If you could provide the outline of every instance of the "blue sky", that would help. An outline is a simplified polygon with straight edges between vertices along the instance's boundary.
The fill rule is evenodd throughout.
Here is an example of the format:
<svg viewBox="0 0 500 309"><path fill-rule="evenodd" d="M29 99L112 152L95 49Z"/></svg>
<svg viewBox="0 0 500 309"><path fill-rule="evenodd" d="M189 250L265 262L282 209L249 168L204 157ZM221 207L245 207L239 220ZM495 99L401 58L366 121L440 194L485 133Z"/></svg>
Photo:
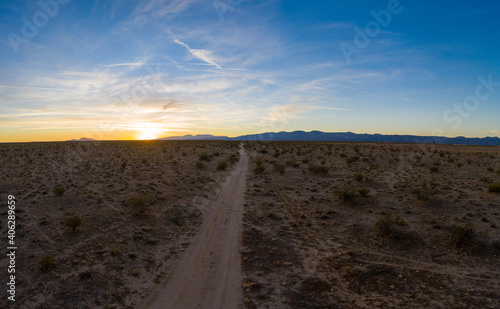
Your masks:
<svg viewBox="0 0 500 309"><path fill-rule="evenodd" d="M43 6L36 1L3 1L0 8L0 141L62 140L86 136L98 139L146 139L173 135L196 134L237 135L270 131L317 130L336 132L459 136L500 136L500 4L494 1L335 1L154 0L150 1L102 0L95 1L42 0Z"/></svg>

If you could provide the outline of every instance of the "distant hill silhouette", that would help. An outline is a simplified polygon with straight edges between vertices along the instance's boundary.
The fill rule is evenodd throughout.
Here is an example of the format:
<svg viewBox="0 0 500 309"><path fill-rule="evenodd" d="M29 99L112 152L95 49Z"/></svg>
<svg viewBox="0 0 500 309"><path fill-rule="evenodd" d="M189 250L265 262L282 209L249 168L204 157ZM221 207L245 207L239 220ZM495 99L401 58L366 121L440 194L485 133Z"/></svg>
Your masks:
<svg viewBox="0 0 500 309"><path fill-rule="evenodd" d="M348 142L379 142L402 143L431 143L442 144L496 146L500 145L500 138L496 137L473 138L469 138L461 136L452 138L448 137L428 136L402 135L363 134L358 134L350 132L346 132L328 133L320 131L313 131L309 132L301 131L296 131L292 132L272 132L239 136L231 138L226 136L200 135L195 136L191 135L162 138L158 140L223 140L246 141L325 141Z"/></svg>
<svg viewBox="0 0 500 309"><path fill-rule="evenodd" d="M226 140L230 139L229 137L225 136L202 135L194 135L196 136L190 135L186 135L184 136L177 136L164 138L156 139L159 140Z"/></svg>
<svg viewBox="0 0 500 309"><path fill-rule="evenodd" d="M96 141L95 139L91 138L84 138L86 137L78 139L66 140L69 141Z"/></svg>

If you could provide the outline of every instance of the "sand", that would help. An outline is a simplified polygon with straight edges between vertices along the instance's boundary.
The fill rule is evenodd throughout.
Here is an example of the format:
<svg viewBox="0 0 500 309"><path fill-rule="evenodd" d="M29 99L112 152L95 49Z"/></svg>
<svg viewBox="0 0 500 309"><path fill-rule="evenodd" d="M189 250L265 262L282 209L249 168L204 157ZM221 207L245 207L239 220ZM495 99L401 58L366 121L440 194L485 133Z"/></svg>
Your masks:
<svg viewBox="0 0 500 309"><path fill-rule="evenodd" d="M496 147L355 143L278 142L243 142L243 151L239 143L218 141L154 142L85 142L0 144L0 196L4 204L10 194L16 196L17 292L16 307L21 308L107 308L430 308L500 308L500 213L500 194L487 191L489 185L500 182L500 150ZM74 231L64 224L66 218L79 216L83 223ZM6 239L6 210L0 214L2 244ZM12 308L5 292L0 294L0 308ZM47 267L41 267L40 259L50 256L56 261ZM133 199L145 200L144 213L132 203ZM3 254L0 258L0 269L6 269L10 259ZM54 196L55 185L61 185L66 189L62 196Z"/></svg>
<svg viewBox="0 0 500 309"><path fill-rule="evenodd" d="M204 223L179 262L175 269L166 286L161 288L153 295L153 299L145 308L155 309L166 308L205 308L209 309L226 308L240 308L242 303L240 246L242 225L243 201L248 165L248 159L243 149L240 149L240 161L222 187L215 201L204 218Z"/></svg>

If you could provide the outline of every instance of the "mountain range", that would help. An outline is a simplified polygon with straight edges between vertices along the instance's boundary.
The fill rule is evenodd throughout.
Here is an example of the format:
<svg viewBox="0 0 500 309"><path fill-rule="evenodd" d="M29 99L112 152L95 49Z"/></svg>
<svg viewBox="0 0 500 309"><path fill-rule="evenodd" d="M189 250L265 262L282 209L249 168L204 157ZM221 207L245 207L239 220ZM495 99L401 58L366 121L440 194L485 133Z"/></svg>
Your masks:
<svg viewBox="0 0 500 309"><path fill-rule="evenodd" d="M319 131L313 131L309 132L301 131L295 131L293 132L270 132L257 134L245 135L234 137L206 135L189 135L161 138L157 140L221 140L244 141L324 141L347 142L379 142L402 143L428 143L466 145L495 146L500 146L500 137L469 138L461 136L457 137L422 136L408 135L393 135L371 134L358 134L350 132L341 132L331 133Z"/></svg>

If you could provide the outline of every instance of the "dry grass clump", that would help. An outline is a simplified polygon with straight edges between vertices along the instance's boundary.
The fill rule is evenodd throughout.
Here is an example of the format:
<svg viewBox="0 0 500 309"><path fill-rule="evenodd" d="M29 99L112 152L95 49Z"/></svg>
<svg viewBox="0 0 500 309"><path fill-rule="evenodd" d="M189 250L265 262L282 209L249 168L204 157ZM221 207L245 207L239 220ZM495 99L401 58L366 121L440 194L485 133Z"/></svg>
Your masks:
<svg viewBox="0 0 500 309"><path fill-rule="evenodd" d="M69 217L64 220L66 226L72 229L73 232L76 232L76 229L81 225L82 221L80 217L78 216L72 216L74 217Z"/></svg>
<svg viewBox="0 0 500 309"><path fill-rule="evenodd" d="M500 193L500 183L492 183L488 185L488 192L493 193Z"/></svg>
<svg viewBox="0 0 500 309"><path fill-rule="evenodd" d="M256 174L261 174L265 171L265 167L261 164L259 164L255 167L254 172Z"/></svg>
<svg viewBox="0 0 500 309"><path fill-rule="evenodd" d="M357 173L354 175L354 179L359 182L361 182L364 178L363 174L361 173Z"/></svg>
<svg viewBox="0 0 500 309"><path fill-rule="evenodd" d="M199 170L203 170L205 168L205 164L202 163L204 162L198 161L196 163L196 168Z"/></svg>
<svg viewBox="0 0 500 309"><path fill-rule="evenodd" d="M52 256L45 256L41 258L39 262L40 268L44 270L51 268L53 268L55 265L55 258Z"/></svg>
<svg viewBox="0 0 500 309"><path fill-rule="evenodd" d="M226 170L227 166L228 166L228 162L224 160L225 161L219 161L217 165L217 170L220 171Z"/></svg>
<svg viewBox="0 0 500 309"><path fill-rule="evenodd" d="M464 225L462 225L457 222L452 225L450 238L453 244L458 248L471 246L476 236L476 229L473 223L470 222Z"/></svg>
<svg viewBox="0 0 500 309"><path fill-rule="evenodd" d="M353 186L349 185L350 186L345 186L344 188L334 191L334 193L344 204L349 203L354 203L359 194L358 190L356 190Z"/></svg>
<svg viewBox="0 0 500 309"><path fill-rule="evenodd" d="M281 175L283 175L286 171L285 166L281 164L276 163L275 165L274 163L274 169Z"/></svg>
<svg viewBox="0 0 500 309"><path fill-rule="evenodd" d="M144 195L136 194L135 196L129 199L128 203L131 208L136 216L140 215L145 213L147 209L146 201L146 197Z"/></svg>
<svg viewBox="0 0 500 309"><path fill-rule="evenodd" d="M232 155L231 153L228 159L229 163L232 164L233 164L239 161L239 157L238 155L233 153Z"/></svg>
<svg viewBox="0 0 500 309"><path fill-rule="evenodd" d="M323 165L311 165L309 168L309 169L312 173L319 174L327 174L329 170L327 166Z"/></svg>
<svg viewBox="0 0 500 309"><path fill-rule="evenodd" d="M392 213L388 213L390 214L387 214L382 218L376 222L376 226L383 237L388 237L394 235L395 229L396 226L400 226L405 224L404 220L403 220L398 216L400 215L393 215Z"/></svg>
<svg viewBox="0 0 500 309"><path fill-rule="evenodd" d="M432 181L428 187L426 182L424 182L421 188L418 188L412 191L412 192L416 197L419 201L426 202L430 202L435 200L437 193L436 189L435 191L436 184Z"/></svg>
<svg viewBox="0 0 500 309"><path fill-rule="evenodd" d="M64 194L65 190L65 188L64 187L60 185L57 185L55 186L53 191L55 196L62 196Z"/></svg>

